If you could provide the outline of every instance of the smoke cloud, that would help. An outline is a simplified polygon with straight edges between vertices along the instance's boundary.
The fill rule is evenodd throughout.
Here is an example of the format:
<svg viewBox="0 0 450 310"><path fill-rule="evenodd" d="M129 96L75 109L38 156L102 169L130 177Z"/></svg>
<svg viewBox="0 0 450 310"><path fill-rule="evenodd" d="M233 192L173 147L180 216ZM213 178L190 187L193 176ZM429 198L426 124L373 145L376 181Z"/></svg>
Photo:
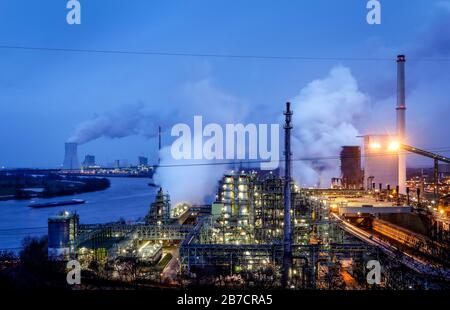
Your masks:
<svg viewBox="0 0 450 310"><path fill-rule="evenodd" d="M148 138L156 136L157 132L157 126L160 122L157 114L146 110L143 103L124 105L117 110L94 116L93 118L79 124L73 134L69 139L68 142L83 144L102 137L111 138L111 139L122 138L133 135L141 135Z"/></svg>
<svg viewBox="0 0 450 310"><path fill-rule="evenodd" d="M341 66L337 66L332 69L326 78L312 81L300 91L299 95L291 100L294 112L293 121L294 126L293 135L293 148L294 158L311 158L337 156L343 145L359 145L361 141L356 137L360 134L353 124L369 100L368 96L359 91L357 82L348 68ZM326 186L330 184L331 178L340 176L339 160L320 159L312 161L295 161L293 174L296 181L303 186Z"/></svg>
<svg viewBox="0 0 450 310"><path fill-rule="evenodd" d="M367 96L359 91L357 82L348 68L341 66L336 66L330 71L327 77L313 81L301 90L299 94L291 100L294 111L293 152L296 158L301 157L326 157L339 155L342 145L359 145L358 131L353 124L354 120L358 117L369 100ZM161 166L154 179L171 195L172 202L204 203L206 197L215 193L218 181L226 170L231 168L221 165L202 165L212 163L212 161L191 160L173 160L170 153L170 146L162 150L161 155L162 159ZM200 112L206 120L211 120L222 124L228 122L244 122L250 117L255 119L255 114L249 115L243 106L243 101L225 93L212 85L211 81L201 81L184 87L185 106L192 108L184 115L192 118L196 112ZM340 176L339 165L339 160L317 160L313 161L295 161L294 166L294 177L300 185L315 186L319 184L326 187L332 177ZM281 113L281 109L272 105L265 108L273 114L270 121L278 119ZM167 166L184 164L185 166L167 167ZM257 110L252 113L259 114Z"/></svg>
<svg viewBox="0 0 450 310"><path fill-rule="evenodd" d="M226 170L230 168L226 165L210 165L217 161L211 160L175 160L171 157L170 146L162 149L160 153L161 163L154 177L156 183L160 185L164 190L169 192L174 207L177 203L186 202L196 204L200 204L204 203L207 197L213 195L217 188L218 182ZM188 83L183 86L181 94L182 98L179 116L182 122L188 124L192 123L194 115L202 115L205 123L216 123L222 125L229 123L243 122L248 115L247 110L248 105L242 100L225 92L216 86L211 79L205 79L197 82ZM194 135L193 133L191 144L193 145ZM237 148L245 146L238 145Z"/></svg>
<svg viewBox="0 0 450 310"><path fill-rule="evenodd" d="M214 122L223 125L227 123L247 123L250 118L262 123L280 119L282 105L267 105L264 110L253 110L250 115L250 104L241 99L227 93L219 88L209 78L200 81L186 84L182 87L180 95L181 100L173 104L171 113L159 119L142 104L124 106L118 110L100 115L80 124L69 141L82 144L102 137L113 138L121 138L132 135L155 136L157 124L162 123L169 127L177 122L191 124L195 115L203 116L205 124ZM367 96L359 91L357 82L348 68L339 66L332 69L324 79L314 80L301 90L299 94L291 100L294 112L293 151L295 157L318 157L335 156L339 154L341 146L358 144L358 131L352 123L360 113L368 100ZM211 165L215 161L207 160L174 160L171 155L169 145L160 151L161 166L155 173L155 182L171 195L172 205L182 202L201 204L216 191L218 182L225 171L234 168L224 165ZM301 185L316 186L320 180L321 186L326 186L332 177L339 176L339 162L326 160L296 161L294 165L294 177ZM258 115L266 116L271 113L270 119L260 119ZM246 146L237 144L237 148Z"/></svg>
<svg viewBox="0 0 450 310"><path fill-rule="evenodd" d="M160 167L154 177L155 182L160 185L163 189L169 192L173 207L182 202L194 204L201 204L205 202L209 196L213 195L216 191L218 183L228 166L222 165L208 165L215 161L197 160L174 160L171 155L170 151L170 147L166 147L161 150L160 155L162 158Z"/></svg>

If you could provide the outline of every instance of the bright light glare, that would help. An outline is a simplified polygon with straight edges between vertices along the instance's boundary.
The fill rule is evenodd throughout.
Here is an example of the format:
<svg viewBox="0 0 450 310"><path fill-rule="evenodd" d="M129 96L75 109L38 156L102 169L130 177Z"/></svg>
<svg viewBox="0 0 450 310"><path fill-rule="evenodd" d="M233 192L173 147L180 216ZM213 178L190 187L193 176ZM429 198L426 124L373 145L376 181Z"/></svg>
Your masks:
<svg viewBox="0 0 450 310"><path fill-rule="evenodd" d="M370 144L370 148L375 149L379 149L381 148L381 144L377 142L373 142Z"/></svg>
<svg viewBox="0 0 450 310"><path fill-rule="evenodd" d="M390 151L398 151L400 148L400 143L397 141L391 141L388 147L389 152Z"/></svg>

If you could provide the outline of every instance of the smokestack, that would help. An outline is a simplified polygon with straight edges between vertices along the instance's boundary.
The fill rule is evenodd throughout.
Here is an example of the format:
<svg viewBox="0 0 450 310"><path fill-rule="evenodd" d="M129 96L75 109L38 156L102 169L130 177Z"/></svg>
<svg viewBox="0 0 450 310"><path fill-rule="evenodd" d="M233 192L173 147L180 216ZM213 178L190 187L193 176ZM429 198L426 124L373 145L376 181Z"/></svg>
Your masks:
<svg viewBox="0 0 450 310"><path fill-rule="evenodd" d="M406 111L405 88L405 65L406 59L405 55L397 55L397 104L396 108L397 114L397 136L399 143L404 144L406 139ZM406 158L401 149L398 156L398 183L401 194L406 194Z"/></svg>
<svg viewBox="0 0 450 310"><path fill-rule="evenodd" d="M289 276L292 265L292 247L291 224L290 209L291 211L291 155L292 157L291 149L291 133L292 125L291 121L293 113L290 109L290 102L286 102L286 111L284 112L285 118L285 123L284 127L285 131L285 143L284 147L285 163L285 173L284 196L284 229L283 252L283 263L282 286L287 287L289 283Z"/></svg>
<svg viewBox="0 0 450 310"><path fill-rule="evenodd" d="M162 135L161 126L159 126L158 129L158 155L159 153L158 158L158 164L160 164L161 158L160 159L160 154L162 146Z"/></svg>
<svg viewBox="0 0 450 310"><path fill-rule="evenodd" d="M78 160L77 149L77 143L65 143L65 156L63 165L63 169L66 170L78 170L80 169L80 165Z"/></svg>

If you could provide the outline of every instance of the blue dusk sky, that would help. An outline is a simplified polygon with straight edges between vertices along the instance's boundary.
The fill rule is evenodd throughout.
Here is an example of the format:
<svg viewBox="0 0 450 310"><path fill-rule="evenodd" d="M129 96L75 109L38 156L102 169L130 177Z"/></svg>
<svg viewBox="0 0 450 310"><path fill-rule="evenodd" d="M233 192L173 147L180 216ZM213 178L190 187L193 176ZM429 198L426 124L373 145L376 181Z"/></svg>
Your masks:
<svg viewBox="0 0 450 310"><path fill-rule="evenodd" d="M396 54L407 55L407 127L410 144L450 155L450 1L382 0L382 25L369 25L366 21L366 0L329 1L257 0L238 1L212 0L159 1L155 0L81 0L81 25L69 25L66 21L66 0L0 0L0 167L59 167L64 157L64 142L71 139L83 142L79 147L80 162L85 154L94 154L101 165L121 158L135 164L139 155L149 156L154 161L157 157L157 142L153 134L159 123L164 127L164 144L170 144L170 126L177 121L192 122L193 115L203 115L206 122L279 122L285 100L314 96L314 85L328 85L339 90L346 89L346 83L353 85L349 93L361 95L355 104L345 105L342 111L352 116L349 121L359 134L393 132L395 125L396 83ZM144 51L176 53L311 57L328 59L263 59L90 53L13 49L6 46L101 50ZM328 101L313 100L308 109L327 110ZM428 161L410 159L410 165L431 165ZM302 115L301 103L294 112ZM296 150L296 156L302 156L304 150ZM296 128L303 126L300 120Z"/></svg>

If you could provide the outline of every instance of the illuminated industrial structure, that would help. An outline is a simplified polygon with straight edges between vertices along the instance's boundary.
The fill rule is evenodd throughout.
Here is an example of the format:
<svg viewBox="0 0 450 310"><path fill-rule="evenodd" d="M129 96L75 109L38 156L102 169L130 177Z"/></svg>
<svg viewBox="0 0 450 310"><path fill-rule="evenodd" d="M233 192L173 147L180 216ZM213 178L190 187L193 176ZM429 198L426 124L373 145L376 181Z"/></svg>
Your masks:
<svg viewBox="0 0 450 310"><path fill-rule="evenodd" d="M170 197L160 188L143 222L78 225L73 242L75 254L97 260L115 261L132 258L150 265L163 261L165 248L177 248L172 268L181 279L190 281L205 276L214 284L214 277L226 275L245 277L253 283L266 279L272 287L303 288L344 288L344 278L357 282L360 288L367 288L365 273L367 261L373 259L382 261L384 278L383 287L408 288L412 285L422 288L427 287L429 278L441 280L441 273L424 263L423 254L428 260L447 258L449 234L448 208L441 207L441 199L433 201L419 195L412 197L409 190L404 196L400 185L405 184L403 160L404 150L432 158L436 162L450 162L448 158L405 145L405 128L404 55L397 58L398 68L397 135L364 135L364 171L361 170L361 149L357 146L343 146L341 154L341 178L335 179L337 187L329 189L300 189L291 178L291 147L292 113L289 102L285 109L284 174L239 168L225 173L219 181L216 198L212 205L198 205L180 204L171 208ZM425 236L400 225L408 218L418 217L430 223L431 236ZM54 242L52 236L52 252L58 244L65 247L67 242ZM395 275L400 268L402 273L402 280ZM450 278L450 273L442 269L444 277ZM438 192L442 185L435 177ZM159 145L161 145L161 131L159 127Z"/></svg>
<svg viewBox="0 0 450 310"><path fill-rule="evenodd" d="M287 103L285 131L285 175L281 176L277 173L264 173L254 170L236 170L225 174L219 182L216 200L212 205L196 206L181 204L171 210L170 197L160 188L144 222L132 224L122 223L80 225L76 241L76 252L78 256L95 260L105 260L119 263L122 260L131 258L151 264L156 263L161 256L160 246L178 244L181 274L189 276L198 272L204 268L214 268L215 272L226 274L240 274L244 272L262 274L272 269L271 285L298 288L309 288L320 287L327 282L323 277L331 270L339 270L342 257L355 262L361 261L364 256L375 253L373 248L361 243L338 228L329 218L329 207L308 193L303 191L291 180L290 171L291 160L290 137L292 111ZM360 265L355 264L355 276Z"/></svg>
<svg viewBox="0 0 450 310"><path fill-rule="evenodd" d="M365 188L368 190L374 190L380 184L384 187L396 188L398 184L398 147L392 143L393 139L390 135L367 135L363 137L364 139L364 174Z"/></svg>
<svg viewBox="0 0 450 310"><path fill-rule="evenodd" d="M405 55L397 55L397 93L396 116L396 133L393 135L364 135L364 154L365 158L364 173L365 188L369 190L375 188L374 184L380 184L394 188L398 186L400 194L406 194L406 155L400 151L400 145L406 143L406 105L405 82L405 65L406 59Z"/></svg>
<svg viewBox="0 0 450 310"><path fill-rule="evenodd" d="M66 260L74 256L76 252L76 240L78 236L79 217L77 214L64 211L59 214L48 219L48 255L51 260Z"/></svg>
<svg viewBox="0 0 450 310"><path fill-rule="evenodd" d="M169 195L164 193L161 187L157 193L155 201L151 204L149 212L146 218L146 222L150 224L155 224L159 225L166 224L170 221L170 199Z"/></svg>

